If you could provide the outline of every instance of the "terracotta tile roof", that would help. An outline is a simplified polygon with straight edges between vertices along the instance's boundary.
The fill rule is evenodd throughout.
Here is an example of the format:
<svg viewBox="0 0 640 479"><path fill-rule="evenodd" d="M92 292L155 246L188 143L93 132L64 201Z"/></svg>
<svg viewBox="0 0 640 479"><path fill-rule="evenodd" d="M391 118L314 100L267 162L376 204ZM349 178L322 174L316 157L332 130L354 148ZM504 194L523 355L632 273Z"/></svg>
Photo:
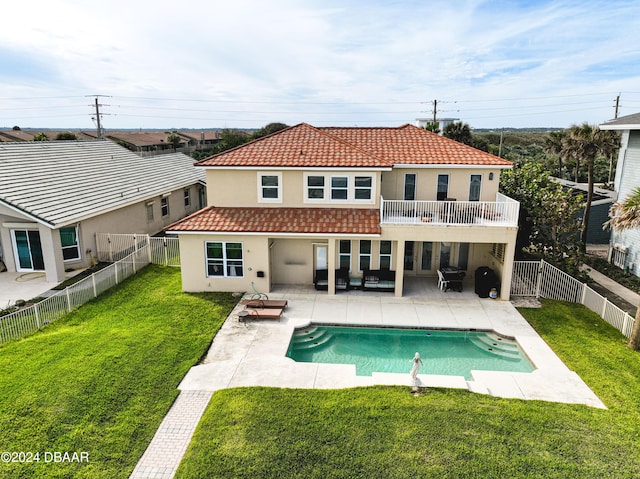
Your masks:
<svg viewBox="0 0 640 479"><path fill-rule="evenodd" d="M257 208L208 207L165 228L166 231L193 232L223 232L316 234L381 234L379 209L340 208Z"/></svg>
<svg viewBox="0 0 640 479"><path fill-rule="evenodd" d="M354 128L328 127L317 128L304 123L297 125L203 160L195 165L201 166L224 167L305 167L389 168L395 165L479 165L508 167L513 164L508 161L425 130L408 124L400 127L384 127Z"/></svg>
<svg viewBox="0 0 640 479"><path fill-rule="evenodd" d="M378 168L382 167L389 168L393 165L388 161L345 141L324 132L307 124L303 123L267 136L203 160L195 165L205 166L306 167L345 167L364 168L369 167Z"/></svg>
<svg viewBox="0 0 640 479"><path fill-rule="evenodd" d="M409 124L395 128L374 127L370 128L350 128L332 127L321 128L319 129L350 143L356 145L390 161L394 164L466 165L511 166L511 162L415 126Z"/></svg>

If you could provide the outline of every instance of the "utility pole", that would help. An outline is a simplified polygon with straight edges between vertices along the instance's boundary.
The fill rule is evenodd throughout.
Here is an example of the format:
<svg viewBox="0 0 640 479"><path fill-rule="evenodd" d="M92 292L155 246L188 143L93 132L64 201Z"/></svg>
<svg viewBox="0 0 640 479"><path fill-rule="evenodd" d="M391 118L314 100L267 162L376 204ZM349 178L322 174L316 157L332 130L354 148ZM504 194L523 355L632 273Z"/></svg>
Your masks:
<svg viewBox="0 0 640 479"><path fill-rule="evenodd" d="M433 100L433 124L435 125L437 121L437 100Z"/></svg>
<svg viewBox="0 0 640 479"><path fill-rule="evenodd" d="M618 118L619 106L620 94L618 94L615 101L615 110L614 119L616 119Z"/></svg>
<svg viewBox="0 0 640 479"><path fill-rule="evenodd" d="M97 138L102 140L101 114L99 108L99 107L104 106L108 106L110 105L99 104L99 97L109 97L106 95L86 95L89 96L95 96L95 101L94 105L88 105L95 107L95 117L97 125Z"/></svg>
<svg viewBox="0 0 640 479"><path fill-rule="evenodd" d="M97 126L97 135L98 139L102 139L102 132L100 120L99 106L100 106L98 99L96 96L95 101L96 116Z"/></svg>

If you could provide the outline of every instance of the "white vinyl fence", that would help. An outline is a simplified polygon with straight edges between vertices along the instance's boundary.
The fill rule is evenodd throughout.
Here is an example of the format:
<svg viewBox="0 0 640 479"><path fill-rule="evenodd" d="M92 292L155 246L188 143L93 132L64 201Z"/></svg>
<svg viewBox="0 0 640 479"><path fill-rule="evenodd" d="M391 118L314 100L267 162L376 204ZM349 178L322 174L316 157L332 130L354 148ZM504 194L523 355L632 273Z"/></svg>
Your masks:
<svg viewBox="0 0 640 479"><path fill-rule="evenodd" d="M168 255L161 254L168 248L161 247L162 243L156 241L157 249L154 255L154 243L143 245L121 259L40 302L7 315L0 317L0 344L23 337L40 329L44 326L67 314L79 306L95 298L107 290L133 275L150 263L152 258L156 256L160 259L159 264L166 264L165 259Z"/></svg>
<svg viewBox="0 0 640 479"><path fill-rule="evenodd" d="M96 233L97 253L97 257L98 261L111 262L117 261L131 254L149 246L148 252L149 256L149 262L166 266L180 266L180 258L178 238L172 237L151 237L145 234L122 234Z"/></svg>
<svg viewBox="0 0 640 479"><path fill-rule="evenodd" d="M626 312L622 310L585 284L579 281L550 264L543 260L539 261L515 261L511 287L511 296L525 296L567 301L581 304L600 315L604 320L622 332L626 337L630 337L631 332L635 319Z"/></svg>

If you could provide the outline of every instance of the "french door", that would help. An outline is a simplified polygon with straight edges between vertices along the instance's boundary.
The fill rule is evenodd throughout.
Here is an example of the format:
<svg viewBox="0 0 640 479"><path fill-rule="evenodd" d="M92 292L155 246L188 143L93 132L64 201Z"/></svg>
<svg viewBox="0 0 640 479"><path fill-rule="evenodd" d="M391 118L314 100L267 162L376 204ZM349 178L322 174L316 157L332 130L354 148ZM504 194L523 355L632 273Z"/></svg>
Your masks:
<svg viewBox="0 0 640 479"><path fill-rule="evenodd" d="M14 249L17 271L41 271L45 269L41 243L39 231L35 230L11 230Z"/></svg>

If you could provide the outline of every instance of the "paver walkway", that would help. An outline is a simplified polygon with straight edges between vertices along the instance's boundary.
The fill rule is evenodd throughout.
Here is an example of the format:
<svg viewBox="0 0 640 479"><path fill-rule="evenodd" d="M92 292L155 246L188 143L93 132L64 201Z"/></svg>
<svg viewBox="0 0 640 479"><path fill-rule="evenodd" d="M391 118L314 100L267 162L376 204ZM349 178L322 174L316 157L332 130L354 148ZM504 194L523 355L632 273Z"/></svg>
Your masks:
<svg viewBox="0 0 640 479"><path fill-rule="evenodd" d="M213 393L209 391L187 390L180 393L130 477L132 479L169 479L173 477L186 451L196 427L200 420L206 408Z"/></svg>

